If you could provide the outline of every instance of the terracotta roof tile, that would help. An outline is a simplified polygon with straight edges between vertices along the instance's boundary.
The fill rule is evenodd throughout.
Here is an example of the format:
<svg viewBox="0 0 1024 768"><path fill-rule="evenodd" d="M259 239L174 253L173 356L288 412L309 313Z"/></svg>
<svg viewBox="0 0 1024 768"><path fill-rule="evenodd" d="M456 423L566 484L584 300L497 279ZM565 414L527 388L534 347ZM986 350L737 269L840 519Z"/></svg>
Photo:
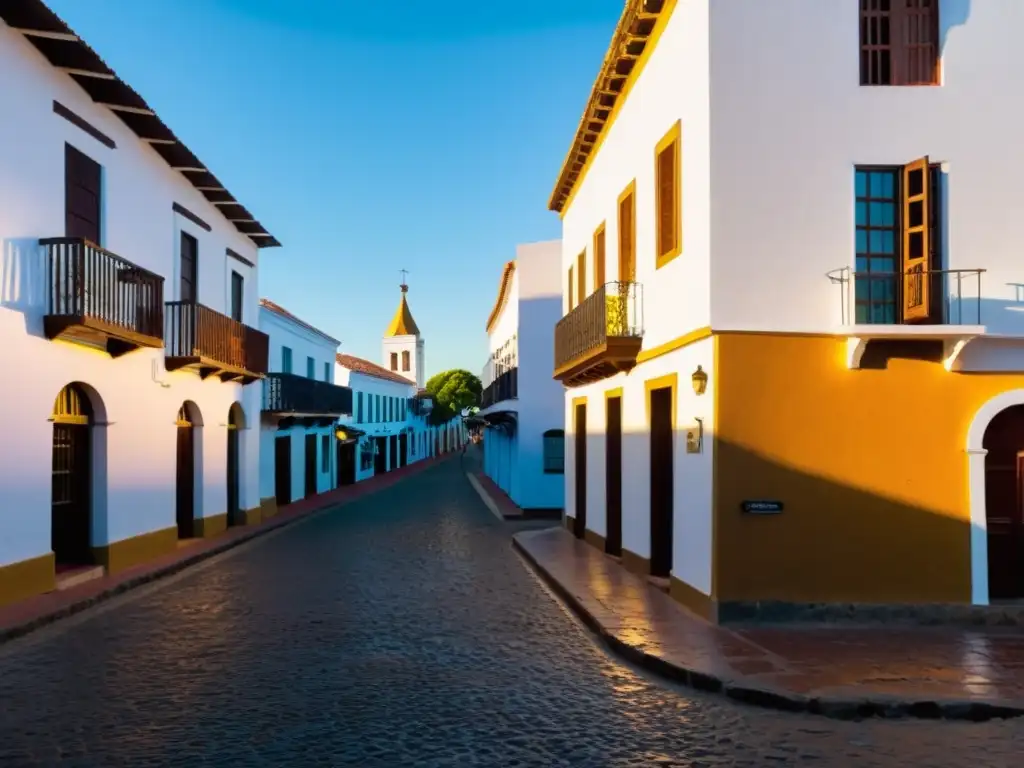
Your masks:
<svg viewBox="0 0 1024 768"><path fill-rule="evenodd" d="M340 344L341 342L302 320L279 305L266 298L262 298L259 305L311 331L336 344Z"/></svg>
<svg viewBox="0 0 1024 768"><path fill-rule="evenodd" d="M384 367L358 357L338 353L335 358L339 364L353 372L415 387L415 383L397 373L390 371Z"/></svg>

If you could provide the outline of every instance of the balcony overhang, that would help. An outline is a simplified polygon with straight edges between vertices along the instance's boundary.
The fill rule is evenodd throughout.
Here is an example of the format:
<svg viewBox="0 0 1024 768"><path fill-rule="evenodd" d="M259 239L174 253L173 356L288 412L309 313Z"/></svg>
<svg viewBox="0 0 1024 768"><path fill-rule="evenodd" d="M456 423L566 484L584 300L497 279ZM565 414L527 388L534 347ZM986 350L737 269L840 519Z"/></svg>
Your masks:
<svg viewBox="0 0 1024 768"><path fill-rule="evenodd" d="M51 340L61 340L81 344L103 350L112 358L116 358L142 347L153 348L162 348L164 344L163 338L133 331L118 325L87 315L45 315L43 319L45 336Z"/></svg>
<svg viewBox="0 0 1024 768"><path fill-rule="evenodd" d="M223 382L235 381L244 385L264 378L265 374L261 372L251 371L241 367L233 366L204 355L194 355L190 356L183 356L165 357L165 367L168 371L185 370L195 371L202 380L215 375Z"/></svg>
<svg viewBox="0 0 1024 768"><path fill-rule="evenodd" d="M279 431L284 431L296 427L308 428L329 427L335 423L337 419L327 416L287 416L282 418L277 422L276 426Z"/></svg>
<svg viewBox="0 0 1024 768"><path fill-rule="evenodd" d="M574 387L601 380L622 372L628 372L634 367L642 345L642 338L638 336L616 337L609 336L603 342L584 353L556 368L554 372L553 378L560 381L567 387Z"/></svg>
<svg viewBox="0 0 1024 768"><path fill-rule="evenodd" d="M958 370L958 360L965 347L974 340L987 336L987 328L981 325L933 324L862 324L845 326L838 332L846 338L846 363L848 368L876 367L871 349L886 352L899 351L897 356L941 361L946 370Z"/></svg>
<svg viewBox="0 0 1024 768"><path fill-rule="evenodd" d="M493 428L503 432L509 436L515 435L518 425L518 413L510 411L495 411L487 414L478 414L483 420L488 428Z"/></svg>

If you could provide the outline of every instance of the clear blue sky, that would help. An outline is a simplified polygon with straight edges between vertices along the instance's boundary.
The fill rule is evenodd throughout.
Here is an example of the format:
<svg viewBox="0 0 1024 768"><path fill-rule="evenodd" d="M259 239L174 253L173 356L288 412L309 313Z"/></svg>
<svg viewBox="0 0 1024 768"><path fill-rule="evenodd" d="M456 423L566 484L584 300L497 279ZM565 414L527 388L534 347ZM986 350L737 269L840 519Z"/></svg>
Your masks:
<svg viewBox="0 0 1024 768"><path fill-rule="evenodd" d="M49 0L49 4L149 103L198 156L285 246L263 251L260 293L343 341L342 351L380 362L380 338L398 303L401 267L409 270L410 305L427 343L427 374L462 366L478 374L486 359L485 320L495 298L502 263L513 257L515 244L559 237L559 219L545 207L622 6L622 0L484 0L456 3L416 0Z"/></svg>

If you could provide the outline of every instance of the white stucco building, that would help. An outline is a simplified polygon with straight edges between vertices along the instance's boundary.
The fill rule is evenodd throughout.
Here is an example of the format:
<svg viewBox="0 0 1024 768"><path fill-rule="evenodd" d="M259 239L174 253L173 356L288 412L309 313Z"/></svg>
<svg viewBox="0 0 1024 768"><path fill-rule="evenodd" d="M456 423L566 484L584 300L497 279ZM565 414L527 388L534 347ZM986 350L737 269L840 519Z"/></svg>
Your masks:
<svg viewBox="0 0 1024 768"><path fill-rule="evenodd" d="M0 99L6 116L0 123L0 342L12 369L4 378L0 414L10 446L0 464L0 603L54 589L60 574L76 579L123 569L174 550L181 538L209 536L249 520L260 507L258 471L260 388L258 381L267 371L267 337L257 329L257 277L260 247L279 245L135 93L41 1L0 3Z"/></svg>
<svg viewBox="0 0 1024 768"><path fill-rule="evenodd" d="M264 380L260 433L260 467L261 505L263 517L273 514L280 506L330 490L338 486L337 461L340 450L335 434L338 418L352 415L352 392L348 387L335 384L336 356L339 341L305 322L270 300L260 299L259 328L269 336L269 372Z"/></svg>
<svg viewBox="0 0 1024 768"><path fill-rule="evenodd" d="M1024 479L1024 326L1024 236L1008 224L1024 205L1024 189L1017 181L1024 155L1016 130L1024 66L1012 55L1024 8L1017 0L859 2L855 0L628 0L549 204L562 218L563 318L556 328L555 375L567 385L567 520L580 536L621 557L627 568L665 578L674 597L706 616L723 618L776 608L795 612L812 603L909 604L973 603L1024 596L1024 520L1017 491Z"/></svg>
<svg viewBox="0 0 1024 768"><path fill-rule="evenodd" d="M484 472L524 511L535 513L551 512L561 515L564 497L564 388L550 376L553 356L553 328L561 315L560 241L551 241L517 246L515 260L507 262L503 268L496 300L486 324L490 353L482 375L483 392L479 417L488 423L484 433Z"/></svg>

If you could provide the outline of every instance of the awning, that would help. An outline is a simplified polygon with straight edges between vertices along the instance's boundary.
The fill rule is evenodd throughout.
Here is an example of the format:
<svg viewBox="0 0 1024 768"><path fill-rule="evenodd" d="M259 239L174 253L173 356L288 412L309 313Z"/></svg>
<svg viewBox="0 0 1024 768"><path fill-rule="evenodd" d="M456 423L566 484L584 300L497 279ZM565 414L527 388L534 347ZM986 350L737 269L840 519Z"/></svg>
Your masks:
<svg viewBox="0 0 1024 768"><path fill-rule="evenodd" d="M518 421L516 413L508 411L496 411L482 416L488 428L492 428L500 430L510 436L514 435L517 429Z"/></svg>

